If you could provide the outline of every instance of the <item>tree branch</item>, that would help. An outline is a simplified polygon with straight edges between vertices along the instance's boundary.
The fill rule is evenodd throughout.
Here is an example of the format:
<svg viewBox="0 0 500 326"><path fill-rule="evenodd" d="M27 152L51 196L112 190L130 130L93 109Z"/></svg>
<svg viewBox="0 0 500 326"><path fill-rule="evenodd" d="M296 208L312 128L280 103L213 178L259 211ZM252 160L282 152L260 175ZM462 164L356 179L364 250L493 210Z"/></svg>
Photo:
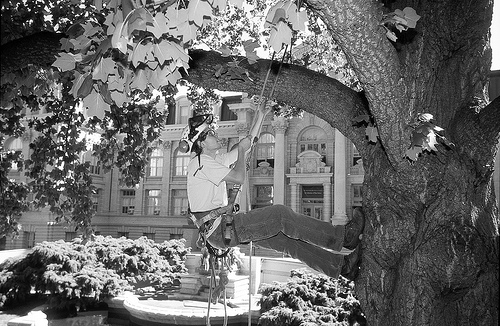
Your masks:
<svg viewBox="0 0 500 326"><path fill-rule="evenodd" d="M349 88L338 81L327 76L310 70L303 67L284 63L279 74L273 97L278 100L311 113L323 119L336 128L347 137L360 145L364 140L364 132L358 128L352 128L352 118L362 114L368 114L368 107L363 95ZM189 73L185 78L189 81L200 86L223 90L240 91L260 95L269 64L269 60L259 60L254 65L249 65L244 57L239 57L236 59L241 60L240 67L248 69L251 80L247 78L242 79L232 79L225 74L218 78L215 75L217 65L223 65L233 61L229 57L224 57L217 52L196 50L190 52L191 59ZM272 66L272 73L264 94L268 95L276 77L278 62Z"/></svg>
<svg viewBox="0 0 500 326"><path fill-rule="evenodd" d="M19 70L26 67L31 64L37 65L41 67L49 67L55 60L57 55L61 50L60 40L65 34L56 33L47 31L43 31L26 37L9 42L1 46L0 55L0 76Z"/></svg>

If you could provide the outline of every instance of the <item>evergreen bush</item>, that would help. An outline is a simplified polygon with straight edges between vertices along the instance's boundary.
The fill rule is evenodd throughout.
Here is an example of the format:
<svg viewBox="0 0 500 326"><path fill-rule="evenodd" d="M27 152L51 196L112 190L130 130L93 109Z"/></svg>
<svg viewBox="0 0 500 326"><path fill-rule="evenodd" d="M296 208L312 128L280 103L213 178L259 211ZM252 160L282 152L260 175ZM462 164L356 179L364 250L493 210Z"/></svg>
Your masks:
<svg viewBox="0 0 500 326"><path fill-rule="evenodd" d="M303 270L293 270L289 281L285 283L262 284L260 290L262 296L260 300L261 314L258 325L267 326L307 326L320 325L325 326L366 325L366 320L361 310L359 302L355 297L353 289L354 283L341 276L337 279L331 278L322 274L313 274Z"/></svg>
<svg viewBox="0 0 500 326"><path fill-rule="evenodd" d="M191 248L186 248L184 239L166 241L160 244L144 237L134 240L99 236L95 236L92 241L84 241L78 238L69 243L62 240L54 242L43 242L35 246L32 252L24 258L14 261L7 261L0 265L0 307L12 305L25 302L32 294L48 295L48 308L63 309L83 309L126 291L146 286L159 290L178 282L180 275L187 272L184 261Z"/></svg>

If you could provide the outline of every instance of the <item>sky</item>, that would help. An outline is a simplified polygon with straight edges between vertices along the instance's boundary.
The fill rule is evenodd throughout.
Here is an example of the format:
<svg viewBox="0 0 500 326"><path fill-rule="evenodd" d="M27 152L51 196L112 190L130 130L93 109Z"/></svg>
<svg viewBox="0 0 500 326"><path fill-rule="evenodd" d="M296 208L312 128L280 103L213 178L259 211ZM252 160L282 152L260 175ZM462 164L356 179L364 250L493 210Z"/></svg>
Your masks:
<svg viewBox="0 0 500 326"><path fill-rule="evenodd" d="M500 0L494 0L493 16L491 30L491 45L493 53L492 54L492 63L491 70L500 70Z"/></svg>

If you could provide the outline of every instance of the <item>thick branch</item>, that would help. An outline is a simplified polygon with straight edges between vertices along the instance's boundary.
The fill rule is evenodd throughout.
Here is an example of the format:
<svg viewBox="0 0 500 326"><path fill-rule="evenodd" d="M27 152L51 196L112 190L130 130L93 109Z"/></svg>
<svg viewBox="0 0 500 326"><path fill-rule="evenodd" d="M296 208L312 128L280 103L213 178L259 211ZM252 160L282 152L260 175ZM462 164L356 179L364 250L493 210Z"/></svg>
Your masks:
<svg viewBox="0 0 500 326"><path fill-rule="evenodd" d="M277 99L316 115L329 123L353 141L360 143L364 139L360 132L359 128L352 128L352 119L358 115L368 113L366 102L362 94L354 91L336 80L324 75L307 69L303 67L289 64L284 64L279 74L273 97ZM255 65L248 65L242 57L240 65L249 71L251 80L247 78L244 80L232 79L225 75L218 78L215 75L216 65L231 62L231 58L223 57L218 53L197 50L190 53L193 60L190 65L189 75L186 79L198 85L223 90L228 90L246 92L252 94L260 95L269 64L269 60L259 60ZM268 95L276 78L278 63L276 62L272 67L272 73L264 94Z"/></svg>
<svg viewBox="0 0 500 326"><path fill-rule="evenodd" d="M61 47L60 40L64 35L62 34L46 31L44 31L19 39L7 43L1 46L0 57L0 75L3 76L8 73L24 68L31 64L37 65L41 67L48 67L55 61L57 53L60 52Z"/></svg>

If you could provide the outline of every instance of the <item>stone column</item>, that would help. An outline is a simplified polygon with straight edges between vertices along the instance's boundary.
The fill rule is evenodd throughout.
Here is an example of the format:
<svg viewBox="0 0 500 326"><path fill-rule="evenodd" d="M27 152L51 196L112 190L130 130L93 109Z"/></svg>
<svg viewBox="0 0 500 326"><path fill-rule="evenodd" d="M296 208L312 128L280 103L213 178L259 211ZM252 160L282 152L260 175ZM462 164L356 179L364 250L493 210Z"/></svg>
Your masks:
<svg viewBox="0 0 500 326"><path fill-rule="evenodd" d="M297 212L298 206L297 202L298 198L298 184L296 183L292 183L291 186L291 209L296 212Z"/></svg>
<svg viewBox="0 0 500 326"><path fill-rule="evenodd" d="M323 183L323 220L327 222L330 222L332 211L331 212L332 206L332 205L331 183Z"/></svg>
<svg viewBox="0 0 500 326"><path fill-rule="evenodd" d="M272 125L275 132L274 159L274 177L273 181L274 185L274 194L273 203L285 205L285 161L286 157L285 152L285 133L288 126L288 121L282 117L274 117L274 121L272 121Z"/></svg>
<svg viewBox="0 0 500 326"><path fill-rule="evenodd" d="M335 128L335 145L334 168L334 213L332 219L332 224L344 224L347 219L346 208L346 140L344 136Z"/></svg>

